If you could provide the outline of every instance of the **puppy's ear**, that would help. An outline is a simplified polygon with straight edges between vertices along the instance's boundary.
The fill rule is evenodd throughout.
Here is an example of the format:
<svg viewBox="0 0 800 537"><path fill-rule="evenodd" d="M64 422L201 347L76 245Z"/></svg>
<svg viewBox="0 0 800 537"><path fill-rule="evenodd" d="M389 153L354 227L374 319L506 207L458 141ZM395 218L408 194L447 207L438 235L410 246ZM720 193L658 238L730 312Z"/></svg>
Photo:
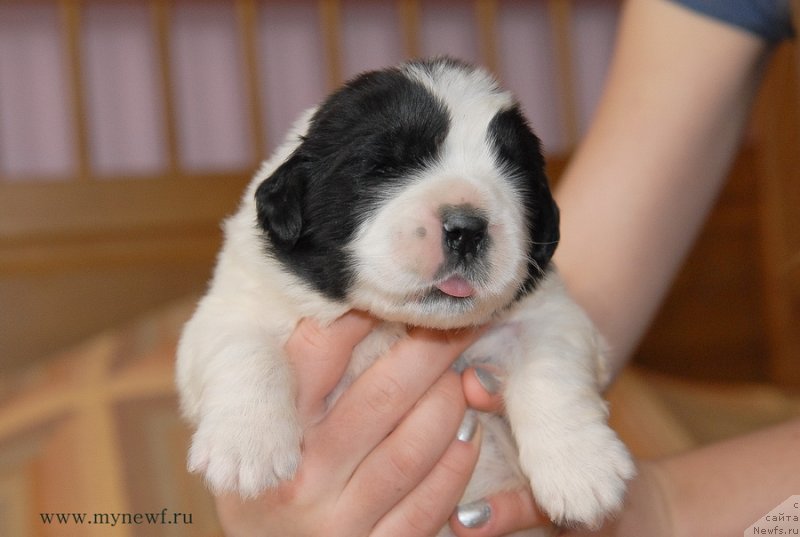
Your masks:
<svg viewBox="0 0 800 537"><path fill-rule="evenodd" d="M259 225L264 229L275 246L283 250L291 250L295 245L300 237L303 225L302 203L305 189L305 171L299 156L295 154L285 162L268 178L262 182L256 191L255 198Z"/></svg>
<svg viewBox="0 0 800 537"><path fill-rule="evenodd" d="M540 203L534 216L533 228L533 240L532 257L540 269L547 267L557 247L560 237L559 225L560 215L558 207L546 183L540 190L539 198Z"/></svg>
<svg viewBox="0 0 800 537"><path fill-rule="evenodd" d="M541 143L530 128L518 105L496 113L489 126L489 139L496 149L499 163L517 172L511 175L520 183L520 191L525 193L525 204L531 218L529 225L532 242L530 254L539 271L546 269L559 241L559 210L552 196L545 170L545 164L541 148Z"/></svg>

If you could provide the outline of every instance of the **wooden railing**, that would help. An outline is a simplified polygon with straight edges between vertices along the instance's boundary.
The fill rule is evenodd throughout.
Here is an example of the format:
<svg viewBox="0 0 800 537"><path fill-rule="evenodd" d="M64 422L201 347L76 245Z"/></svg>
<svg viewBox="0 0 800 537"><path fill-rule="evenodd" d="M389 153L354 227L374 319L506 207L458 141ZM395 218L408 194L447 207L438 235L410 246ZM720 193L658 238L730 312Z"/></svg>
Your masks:
<svg viewBox="0 0 800 537"><path fill-rule="evenodd" d="M35 5L54 9L65 76L67 134L72 147L71 166L51 177L39 173L18 175L0 160L0 303L4 312L0 317L0 361L13 368L170 299L202 289L219 242L219 221L232 211L254 167L279 140L270 139L270 112L264 103L265 87L270 87L262 69L264 54L281 54L286 51L265 51L258 23L269 3L256 0L216 1L234 12L240 82L247 125L242 126L252 156L234 167L205 171L187 167L182 141L187 133L181 131L174 41L176 9L192 3L161 0L127 4L146 9L157 90L158 134L163 154L160 169L137 172L98 169L90 116L93 108L87 82L86 32L89 9L108 0L43 0ZM576 100L571 0L527 0L526 5L534 6L547 16L553 44L552 54L557 76L554 85L565 148L577 142L579 113ZM347 14L360 7L340 0L304 0L306 13L317 14L314 23L321 33L323 66L311 65L307 68L324 70L327 90L339 85L345 77ZM472 27L481 63L503 75L505 59L500 57L498 20L502 4L497 0L449 2L472 12ZM426 52L421 27L427 3L420 0L382 1L393 9L395 23L402 39L400 57L412 57ZM21 0L5 0L1 6L25 9L29 4ZM616 9L615 2L606 2L608 9ZM560 155L551 156L557 167Z"/></svg>

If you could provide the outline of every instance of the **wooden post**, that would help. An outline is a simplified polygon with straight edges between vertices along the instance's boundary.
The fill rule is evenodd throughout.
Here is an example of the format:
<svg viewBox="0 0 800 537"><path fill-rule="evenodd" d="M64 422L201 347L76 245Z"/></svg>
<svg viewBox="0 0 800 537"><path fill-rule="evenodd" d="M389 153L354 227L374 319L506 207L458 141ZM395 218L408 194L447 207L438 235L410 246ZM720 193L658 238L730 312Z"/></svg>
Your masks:
<svg viewBox="0 0 800 537"><path fill-rule="evenodd" d="M152 25L156 42L157 60L161 77L160 84L163 106L163 112L164 118L163 122L167 159L167 172L172 177L178 177L180 173L180 164L175 105L173 91L170 45L170 7L167 0L151 0Z"/></svg>
<svg viewBox="0 0 800 537"><path fill-rule="evenodd" d="M88 181L91 177L91 160L89 144L88 125L83 76L81 45L81 0L60 0L59 5L61 13L61 26L68 69L72 103L72 113L77 169L77 179L81 181Z"/></svg>
<svg viewBox="0 0 800 537"><path fill-rule="evenodd" d="M760 215L763 247L765 312L770 348L770 378L781 386L800 387L800 288L800 214L797 209L800 205L800 152L797 147L800 136L800 89L797 73L796 47L785 43L775 51L761 91L755 113L755 123L759 140L757 162L760 168Z"/></svg>
<svg viewBox="0 0 800 537"><path fill-rule="evenodd" d="M480 48L481 58L484 64L491 72L500 78L500 63L498 58L496 32L497 4L497 0L476 0L475 7L475 15L477 20L478 38Z"/></svg>
<svg viewBox="0 0 800 537"><path fill-rule="evenodd" d="M333 90L339 86L343 81L343 75L341 41L341 6L339 0L319 0L319 7L321 27L325 56L327 67L327 78L329 90Z"/></svg>
<svg viewBox="0 0 800 537"><path fill-rule="evenodd" d="M255 0L237 0L236 8L241 47L243 58L243 72L245 87L247 91L249 118L252 140L252 148L255 159L255 164L266 158L267 144L264 123L263 108L261 104L261 80L258 59L258 40L257 36L258 6Z"/></svg>
<svg viewBox="0 0 800 537"><path fill-rule="evenodd" d="M420 56L421 52L420 40L419 36L420 32L419 28L420 16L420 0L398 0L398 9L400 20L401 30L401 34L403 38L404 56L408 59L416 58Z"/></svg>
<svg viewBox="0 0 800 537"><path fill-rule="evenodd" d="M558 79L558 90L568 150L572 150L577 143L579 138L578 116L576 102L576 89L573 58L571 22L572 16L572 5L571 0L548 0L548 7L552 31L553 31Z"/></svg>

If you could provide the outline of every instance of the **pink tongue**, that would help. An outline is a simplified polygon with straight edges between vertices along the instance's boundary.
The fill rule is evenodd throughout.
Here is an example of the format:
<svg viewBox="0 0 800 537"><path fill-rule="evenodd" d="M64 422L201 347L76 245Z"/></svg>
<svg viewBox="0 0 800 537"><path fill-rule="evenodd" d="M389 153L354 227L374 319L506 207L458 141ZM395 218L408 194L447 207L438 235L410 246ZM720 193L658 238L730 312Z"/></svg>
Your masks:
<svg viewBox="0 0 800 537"><path fill-rule="evenodd" d="M442 282L437 285L437 288L444 293L453 297L464 298L472 296L474 290L470 283L460 276L451 276L451 277Z"/></svg>

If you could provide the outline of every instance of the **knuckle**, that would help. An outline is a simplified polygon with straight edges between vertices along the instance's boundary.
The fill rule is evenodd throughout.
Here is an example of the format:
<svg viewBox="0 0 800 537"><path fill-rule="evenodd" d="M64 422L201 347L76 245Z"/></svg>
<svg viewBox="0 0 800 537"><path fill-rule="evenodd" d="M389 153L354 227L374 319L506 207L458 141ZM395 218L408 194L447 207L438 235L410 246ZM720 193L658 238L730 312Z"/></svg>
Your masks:
<svg viewBox="0 0 800 537"><path fill-rule="evenodd" d="M443 526L446 521L446 517L442 517L440 513L434 507L438 503L437 498L429 497L421 501L410 502L407 508L404 512L404 516L406 525L414 534L429 535L433 531Z"/></svg>
<svg viewBox="0 0 800 537"><path fill-rule="evenodd" d="M295 334L297 339L294 343L303 348L313 352L323 352L330 348L331 341L323 327L314 321L304 320L298 327Z"/></svg>
<svg viewBox="0 0 800 537"><path fill-rule="evenodd" d="M403 386L395 379L389 376L385 376L368 385L365 391L364 398L365 405L373 412L380 415L389 415L396 411L406 392Z"/></svg>
<svg viewBox="0 0 800 537"><path fill-rule="evenodd" d="M439 465L448 477L448 482L453 483L466 483L471 478L478 453L467 449L460 449L459 453L449 456L445 456L439 461Z"/></svg>
<svg viewBox="0 0 800 537"><path fill-rule="evenodd" d="M424 470L426 458L423 449L412 440L399 446L388 454L388 462L391 473L395 474L398 479L408 482L415 481Z"/></svg>
<svg viewBox="0 0 800 537"><path fill-rule="evenodd" d="M460 377L456 372L449 370L443 374L431 389L431 395L441 398L448 407L452 407L452 410L464 410L466 407L466 402L463 391Z"/></svg>

